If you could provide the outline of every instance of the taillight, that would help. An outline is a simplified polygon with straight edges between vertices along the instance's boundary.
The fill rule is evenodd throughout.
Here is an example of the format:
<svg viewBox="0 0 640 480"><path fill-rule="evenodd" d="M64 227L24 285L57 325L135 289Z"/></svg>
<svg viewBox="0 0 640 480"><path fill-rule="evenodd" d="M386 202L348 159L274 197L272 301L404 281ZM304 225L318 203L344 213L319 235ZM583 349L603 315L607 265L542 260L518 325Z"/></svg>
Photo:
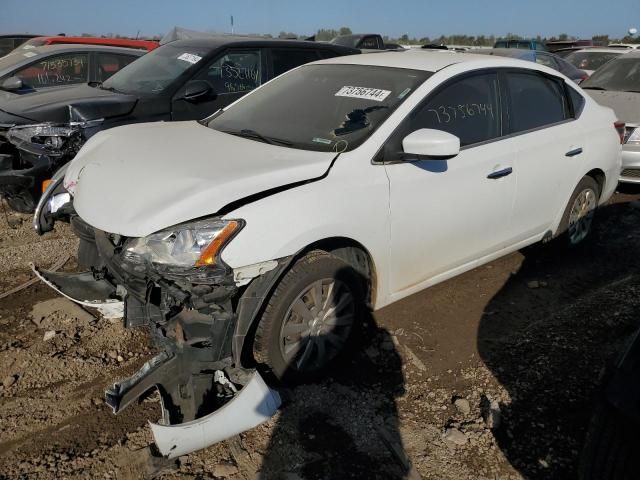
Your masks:
<svg viewBox="0 0 640 480"><path fill-rule="evenodd" d="M614 121L614 126L619 136L621 145L622 144L624 144L625 130L625 122L620 121L616 121L615 123Z"/></svg>

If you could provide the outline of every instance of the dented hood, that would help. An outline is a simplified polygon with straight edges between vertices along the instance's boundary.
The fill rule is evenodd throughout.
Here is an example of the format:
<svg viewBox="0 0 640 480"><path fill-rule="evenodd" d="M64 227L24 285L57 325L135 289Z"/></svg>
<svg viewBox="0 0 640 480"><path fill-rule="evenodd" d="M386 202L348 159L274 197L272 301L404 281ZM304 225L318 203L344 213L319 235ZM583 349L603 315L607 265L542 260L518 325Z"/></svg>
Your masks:
<svg viewBox="0 0 640 480"><path fill-rule="evenodd" d="M152 123L123 126L99 132L87 142L69 166L64 181L66 187L74 196L74 209L86 222L98 229L131 237L145 236L162 229L197 218L214 214L230 202L271 189L322 176L329 169L335 153L314 152L276 146L219 132L193 121L187 122Z"/></svg>
<svg viewBox="0 0 640 480"><path fill-rule="evenodd" d="M0 109L7 113L23 118L30 121L24 123L43 123L47 122L60 123L66 123L70 121L84 121L125 115L131 112L136 105L137 97L113 92L86 85L59 87L31 93L27 95L16 95L4 96L0 104Z"/></svg>

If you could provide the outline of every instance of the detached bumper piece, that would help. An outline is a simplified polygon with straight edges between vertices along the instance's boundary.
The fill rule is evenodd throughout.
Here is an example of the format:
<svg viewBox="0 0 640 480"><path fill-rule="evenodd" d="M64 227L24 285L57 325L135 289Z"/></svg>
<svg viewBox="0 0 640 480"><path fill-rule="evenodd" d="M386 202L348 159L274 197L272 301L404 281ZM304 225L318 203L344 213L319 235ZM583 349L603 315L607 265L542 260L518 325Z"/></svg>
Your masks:
<svg viewBox="0 0 640 480"><path fill-rule="evenodd" d="M231 383L224 370L194 372L194 364L181 353L172 355L164 352L149 361L133 376L119 383L106 392L106 400L116 414L135 400L155 389L160 393L163 414L161 422L150 424L156 445L163 456L172 459L209 446L257 426L270 418L280 406L281 400L277 392L269 388L255 370L230 370L229 377L244 384ZM195 419L178 423L189 418ZM209 411L213 405L215 410Z"/></svg>
<svg viewBox="0 0 640 480"><path fill-rule="evenodd" d="M38 278L61 295L78 304L85 307L95 308L101 313L104 318L122 318L124 310L124 303L120 300L116 298L116 289L112 284L105 280L96 280L92 271L77 273L53 272L38 269L32 262L30 266Z"/></svg>

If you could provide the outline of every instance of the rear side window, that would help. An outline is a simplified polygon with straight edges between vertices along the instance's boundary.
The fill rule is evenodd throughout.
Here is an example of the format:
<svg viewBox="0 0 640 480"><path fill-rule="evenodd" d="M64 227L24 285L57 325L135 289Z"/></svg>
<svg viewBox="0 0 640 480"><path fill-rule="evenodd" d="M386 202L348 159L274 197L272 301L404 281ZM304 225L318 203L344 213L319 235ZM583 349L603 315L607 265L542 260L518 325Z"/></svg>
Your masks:
<svg viewBox="0 0 640 480"><path fill-rule="evenodd" d="M73 84L86 83L88 80L88 58L87 54L67 54L54 57L50 57L17 71L12 75L21 79L25 88L38 88Z"/></svg>
<svg viewBox="0 0 640 480"><path fill-rule="evenodd" d="M273 73L274 77L279 75L298 66L315 61L320 59L317 50L308 49L272 49Z"/></svg>
<svg viewBox="0 0 640 480"><path fill-rule="evenodd" d="M496 73L474 75L459 80L446 86L429 99L412 114L411 123L411 131L423 128L442 130L457 136L460 140L461 146L471 145L496 138L501 135L501 118L499 106L499 93Z"/></svg>
<svg viewBox="0 0 640 480"><path fill-rule="evenodd" d="M556 60L552 57L541 53L537 53L536 56L536 63L546 66L553 69L558 70L559 66Z"/></svg>
<svg viewBox="0 0 640 480"><path fill-rule="evenodd" d="M113 54L99 53L97 56L97 81L103 82L109 78L115 73L130 63L137 59L137 57L133 56Z"/></svg>
<svg viewBox="0 0 640 480"><path fill-rule="evenodd" d="M510 72L506 74L507 92L510 108L509 116L510 128L510 133L516 133L542 127L563 121L568 118L568 106L562 81L553 79L534 73L522 73Z"/></svg>

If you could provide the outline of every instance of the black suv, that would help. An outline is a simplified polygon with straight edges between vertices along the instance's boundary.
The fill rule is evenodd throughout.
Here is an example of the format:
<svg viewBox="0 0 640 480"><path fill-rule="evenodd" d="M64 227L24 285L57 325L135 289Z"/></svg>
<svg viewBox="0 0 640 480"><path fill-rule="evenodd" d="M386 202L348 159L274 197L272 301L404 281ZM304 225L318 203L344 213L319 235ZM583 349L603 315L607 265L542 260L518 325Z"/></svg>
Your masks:
<svg viewBox="0 0 640 480"><path fill-rule="evenodd" d="M335 45L303 41L277 40L231 36L174 41L156 49L121 70L103 83L92 83L0 100L0 195L5 197L12 208L24 212L32 212L51 174L73 157L88 138L99 131L121 125L140 122L194 120L201 119L228 105L265 82L299 65L326 58L360 53L360 50Z"/></svg>

